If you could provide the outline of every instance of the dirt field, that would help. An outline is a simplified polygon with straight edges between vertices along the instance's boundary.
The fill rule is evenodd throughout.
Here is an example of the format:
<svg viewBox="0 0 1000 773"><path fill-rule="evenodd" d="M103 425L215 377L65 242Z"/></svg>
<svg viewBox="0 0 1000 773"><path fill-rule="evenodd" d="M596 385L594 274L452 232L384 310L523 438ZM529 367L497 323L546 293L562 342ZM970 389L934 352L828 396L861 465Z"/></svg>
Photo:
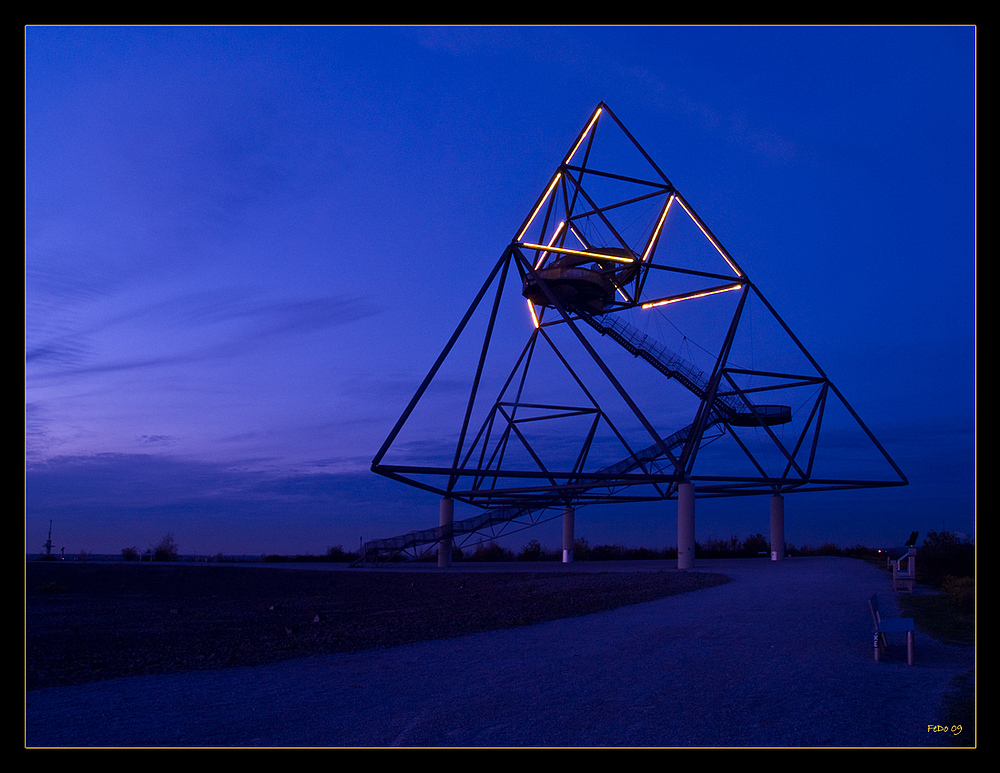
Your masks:
<svg viewBox="0 0 1000 773"><path fill-rule="evenodd" d="M723 575L669 572L613 573L514 572L504 573L329 571L206 565L73 564L34 562L26 563L26 689L77 684L125 676L259 664L314 654L357 651L524 625L607 610L727 582Z"/></svg>

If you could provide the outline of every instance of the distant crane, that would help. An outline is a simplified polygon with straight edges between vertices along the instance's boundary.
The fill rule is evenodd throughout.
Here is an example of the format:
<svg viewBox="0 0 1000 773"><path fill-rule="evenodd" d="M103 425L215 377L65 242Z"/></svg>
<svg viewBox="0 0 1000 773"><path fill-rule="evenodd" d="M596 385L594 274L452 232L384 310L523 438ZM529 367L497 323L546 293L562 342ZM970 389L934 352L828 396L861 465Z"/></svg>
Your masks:
<svg viewBox="0 0 1000 773"><path fill-rule="evenodd" d="M53 545L51 537L52 535L52 519L50 522L47 541L44 543L43 547L45 551L45 560L52 560L52 547Z"/></svg>

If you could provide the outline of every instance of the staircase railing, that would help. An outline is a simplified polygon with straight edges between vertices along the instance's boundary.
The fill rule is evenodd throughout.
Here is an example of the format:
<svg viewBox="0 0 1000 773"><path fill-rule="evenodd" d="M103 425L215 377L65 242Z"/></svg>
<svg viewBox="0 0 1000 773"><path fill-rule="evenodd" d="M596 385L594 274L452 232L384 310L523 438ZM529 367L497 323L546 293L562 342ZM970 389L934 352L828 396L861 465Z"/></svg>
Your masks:
<svg viewBox="0 0 1000 773"><path fill-rule="evenodd" d="M579 314L581 318L603 335L608 335L634 355L647 360L665 375L675 379L699 397L704 398L708 391L708 381L703 372L649 336L614 316L606 317L600 320L587 314ZM735 397L728 395L716 397L714 403L716 408L724 414L749 413L748 407Z"/></svg>

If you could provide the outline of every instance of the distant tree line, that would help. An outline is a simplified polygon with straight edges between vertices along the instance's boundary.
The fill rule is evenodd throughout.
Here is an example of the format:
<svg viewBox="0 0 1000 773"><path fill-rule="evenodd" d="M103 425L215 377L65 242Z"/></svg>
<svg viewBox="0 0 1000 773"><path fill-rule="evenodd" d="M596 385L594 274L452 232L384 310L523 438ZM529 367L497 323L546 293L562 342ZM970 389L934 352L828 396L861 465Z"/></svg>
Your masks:
<svg viewBox="0 0 1000 773"><path fill-rule="evenodd" d="M577 538L574 543L573 554L574 561L654 560L677 559L677 547L668 547L659 549L643 547L628 547L618 544L605 544L591 545L586 538ZM562 561L562 551L548 549L532 538L518 553L494 543L479 543L473 552L467 554L459 552L455 557L459 560L478 561ZM696 557L755 557L769 551L769 543L762 535L758 534L741 541L734 537L728 541L713 540L703 545L696 542Z"/></svg>
<svg viewBox="0 0 1000 773"><path fill-rule="evenodd" d="M916 561L917 579L918 583L941 589L946 594L950 597L963 612L972 613L975 607L975 546L973 542L954 533L946 531L937 532L931 531L926 535L922 544L918 549Z"/></svg>
<svg viewBox="0 0 1000 773"><path fill-rule="evenodd" d="M359 553L347 551L340 545L328 547L326 554L316 555L284 555L272 554L263 556L263 562L270 563L310 562L323 563L345 563L357 560Z"/></svg>
<svg viewBox="0 0 1000 773"><path fill-rule="evenodd" d="M921 583L938 586L947 577L974 577L974 543L949 532L929 532L918 552L917 567L918 579ZM561 550L546 549L537 539L531 539L517 553L496 543L480 543L470 552L454 549L453 559L467 561L559 561L563 558ZM643 547L631 548L616 544L590 545L587 539L577 538L574 544L574 560L589 561L664 559L675 559L678 555L675 547L656 549ZM765 557L770 556L770 544L767 538L758 533L741 540L734 535L727 540L713 539L695 543L695 556L702 558L742 558ZM814 547L785 544L786 557L809 556L835 556L884 561L884 554L877 548L861 545L843 548L829 542Z"/></svg>
<svg viewBox="0 0 1000 773"><path fill-rule="evenodd" d="M974 542L948 531L930 531L918 549L917 566L917 579L919 583L947 590L962 597L972 597L974 587L975 561ZM547 549L536 539L531 539L517 552L494 542L479 542L471 552L453 547L453 560L493 562L514 561L530 562L543 561L562 561L562 551ZM577 538L574 544L574 561L599 561L677 559L676 547L657 549L643 547L631 548L616 544L591 545L585 538ZM771 555L769 540L759 533L740 540L734 535L727 540L713 539L695 545L695 558L751 558ZM786 557L807 556L840 556L883 562L886 558L878 549L860 545L843 549L832 543L825 543L817 547L785 545ZM263 555L263 562L352 562L358 558L358 553L346 551L340 545L327 548L325 555ZM145 552L145 557L157 561L175 561L179 559L177 542L171 532ZM135 546L122 549L123 560L139 560L143 557ZM436 553L432 550L424 560L436 560ZM216 560L225 560L220 553Z"/></svg>
<svg viewBox="0 0 1000 773"><path fill-rule="evenodd" d="M919 548L916 560L918 581L924 584L939 587L950 577L973 577L975 573L975 547L973 542L968 539L947 531L936 532L930 530Z"/></svg>
<svg viewBox="0 0 1000 773"><path fill-rule="evenodd" d="M145 553L146 560L161 561L179 561L179 549L173 533L169 532L158 543L149 547ZM121 554L123 561L137 561L143 558L137 547L131 546L122 549Z"/></svg>

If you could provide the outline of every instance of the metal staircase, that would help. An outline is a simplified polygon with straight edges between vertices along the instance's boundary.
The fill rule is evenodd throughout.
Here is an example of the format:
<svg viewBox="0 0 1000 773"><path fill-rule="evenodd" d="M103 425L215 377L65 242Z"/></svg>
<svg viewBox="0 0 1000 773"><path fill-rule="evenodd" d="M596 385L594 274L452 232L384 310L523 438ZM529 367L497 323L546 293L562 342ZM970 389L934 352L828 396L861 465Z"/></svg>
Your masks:
<svg viewBox="0 0 1000 773"><path fill-rule="evenodd" d="M396 537L374 540L364 543L359 558L351 565L355 566L385 563L409 552L415 559L425 554L438 543L447 538L454 539L495 529L503 529L508 533L521 529L507 529L513 522L524 521L520 528L528 528L557 516L542 517L545 507L537 505L532 506L493 508L470 518L456 521L449 527L438 527L410 532ZM501 535L493 534L491 539ZM419 551L422 546L425 550Z"/></svg>
<svg viewBox="0 0 1000 773"><path fill-rule="evenodd" d="M669 378L675 379L701 399L706 399L709 389L708 381L703 372L686 362L678 355L634 327L612 315L608 315L600 320L593 316L581 313L579 317L603 335L610 337L635 356L643 358ZM786 423L792 419L789 406L769 405L751 405L733 394L724 394L715 396L713 406L719 415L719 421L740 426L772 425Z"/></svg>

